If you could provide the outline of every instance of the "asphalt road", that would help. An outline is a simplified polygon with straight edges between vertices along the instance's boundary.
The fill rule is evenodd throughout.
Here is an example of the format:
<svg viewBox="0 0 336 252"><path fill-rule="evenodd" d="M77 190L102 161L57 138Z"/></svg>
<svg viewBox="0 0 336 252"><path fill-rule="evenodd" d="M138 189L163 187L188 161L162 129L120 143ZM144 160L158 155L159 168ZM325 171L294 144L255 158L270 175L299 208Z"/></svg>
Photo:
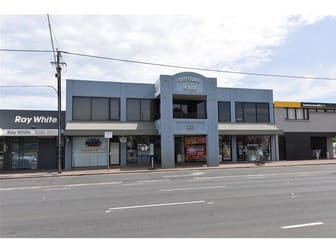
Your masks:
<svg viewBox="0 0 336 252"><path fill-rule="evenodd" d="M236 169L162 172L131 174L78 176L0 180L0 237L7 237L211 237L336 237L336 165L314 166Z"/></svg>

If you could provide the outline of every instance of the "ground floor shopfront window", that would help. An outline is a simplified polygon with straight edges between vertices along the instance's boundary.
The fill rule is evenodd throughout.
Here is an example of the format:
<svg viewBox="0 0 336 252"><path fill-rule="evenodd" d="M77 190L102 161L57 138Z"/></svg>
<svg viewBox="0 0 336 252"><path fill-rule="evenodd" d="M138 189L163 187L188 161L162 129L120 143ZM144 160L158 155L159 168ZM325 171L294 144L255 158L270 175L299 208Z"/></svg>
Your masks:
<svg viewBox="0 0 336 252"><path fill-rule="evenodd" d="M37 169L38 144L38 140L37 137L16 137L18 138L13 138L11 144L11 168L14 169Z"/></svg>
<svg viewBox="0 0 336 252"><path fill-rule="evenodd" d="M107 166L108 159L107 154L107 140L103 137L98 137L91 136L87 137L74 137L72 143L72 167L92 167Z"/></svg>
<svg viewBox="0 0 336 252"><path fill-rule="evenodd" d="M175 163L192 162L204 162L207 160L206 141L206 136L200 135L196 136L175 136Z"/></svg>
<svg viewBox="0 0 336 252"><path fill-rule="evenodd" d="M127 164L134 164L142 166L143 165L150 165L151 161L151 148L153 148L154 158L155 163L159 163L161 159L161 152L160 137L158 136L128 136L127 139Z"/></svg>
<svg viewBox="0 0 336 252"><path fill-rule="evenodd" d="M219 136L219 162L228 161L232 161L232 151L231 136Z"/></svg>
<svg viewBox="0 0 336 252"><path fill-rule="evenodd" d="M237 141L237 160L240 161L255 161L258 157L258 153L262 152L263 156L266 160L271 160L271 137L269 136L238 136L236 137Z"/></svg>

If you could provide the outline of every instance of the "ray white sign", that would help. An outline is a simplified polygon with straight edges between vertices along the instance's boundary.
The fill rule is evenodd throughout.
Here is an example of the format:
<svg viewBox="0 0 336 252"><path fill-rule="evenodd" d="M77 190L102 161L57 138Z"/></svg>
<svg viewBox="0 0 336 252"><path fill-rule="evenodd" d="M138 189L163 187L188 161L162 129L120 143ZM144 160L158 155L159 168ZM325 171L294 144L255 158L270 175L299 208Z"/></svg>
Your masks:
<svg viewBox="0 0 336 252"><path fill-rule="evenodd" d="M48 116L39 116L25 117L18 115L16 117L15 115L14 123L21 124L28 124L28 125L32 123L45 124L55 124L57 123L57 119L56 117Z"/></svg>

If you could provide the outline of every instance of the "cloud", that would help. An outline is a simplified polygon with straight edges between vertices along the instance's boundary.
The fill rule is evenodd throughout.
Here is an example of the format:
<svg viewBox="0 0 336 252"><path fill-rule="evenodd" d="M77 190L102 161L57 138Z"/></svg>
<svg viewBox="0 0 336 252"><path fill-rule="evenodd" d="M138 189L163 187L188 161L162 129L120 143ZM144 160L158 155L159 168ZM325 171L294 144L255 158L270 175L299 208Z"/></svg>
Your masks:
<svg viewBox="0 0 336 252"><path fill-rule="evenodd" d="M57 48L67 51L136 60L178 65L216 69L240 71L252 71L261 65L265 65L270 62L274 53L274 49L285 43L287 38L291 32L303 26L317 22L324 17L311 15L253 14L248 15L244 12L237 15L222 15L206 16L184 15L97 15L76 16L56 15L50 15ZM173 74L185 70L150 66L138 65L127 63L79 57L63 54L63 60L68 64L63 73L63 91L65 87L65 79L82 79L153 83L158 79L160 74ZM0 63L1 67L1 85L24 84L56 84L53 67L49 64L53 59L52 55L37 55L17 53L1 53ZM1 16L0 32L2 37L0 47L5 48L20 48L47 49L51 48L46 16L42 15L26 16ZM223 74L202 71L203 75L217 78L219 86L239 86L248 85L243 75ZM52 93L46 103L47 96L42 99L35 97L31 107L41 105L41 109L49 109L54 108L53 102L55 98ZM15 108L23 104L26 108L30 107L25 99L24 103L9 103ZM281 96L291 95L282 89ZM304 88L299 91L308 95ZM264 86L261 82L258 86Z"/></svg>

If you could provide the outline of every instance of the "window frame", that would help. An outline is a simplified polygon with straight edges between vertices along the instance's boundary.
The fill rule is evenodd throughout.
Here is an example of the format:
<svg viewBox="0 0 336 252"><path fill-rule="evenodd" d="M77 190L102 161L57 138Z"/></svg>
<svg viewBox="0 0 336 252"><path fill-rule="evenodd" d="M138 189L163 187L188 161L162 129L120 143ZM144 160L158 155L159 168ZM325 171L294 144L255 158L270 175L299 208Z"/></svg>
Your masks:
<svg viewBox="0 0 336 252"><path fill-rule="evenodd" d="M73 96L72 99L72 120L75 121L106 121L104 122L111 121L120 121L120 97L102 97L96 96L98 97L84 96ZM93 102L92 104L93 99L107 99L108 103L108 113L107 120L93 120ZM89 119L75 119L74 116L74 107L75 109L74 102L75 98L87 98L89 101ZM118 111L119 109L118 115L118 119L111 119L111 100L113 99L118 100L119 106Z"/></svg>
<svg viewBox="0 0 336 252"><path fill-rule="evenodd" d="M269 103L265 102L237 102L236 100L235 105L235 122L240 123L270 123L270 108ZM248 106L246 105L252 106L250 105L254 105L250 108L254 107L254 115L251 115L251 119L253 116L255 119L254 121L248 120L250 121L246 121L246 111L245 106ZM258 117L258 111L260 111L260 109L258 105L266 105L267 111L267 120L260 120L260 114ZM238 116L238 113L241 113L242 117L242 120L237 120Z"/></svg>
<svg viewBox="0 0 336 252"><path fill-rule="evenodd" d="M231 122L231 102L229 101L218 101L218 122ZM221 104L226 105L228 105L228 112L229 112L228 116L228 120L225 120L225 113L222 110L223 114L222 117L220 111ZM223 118L224 120L220 120Z"/></svg>

